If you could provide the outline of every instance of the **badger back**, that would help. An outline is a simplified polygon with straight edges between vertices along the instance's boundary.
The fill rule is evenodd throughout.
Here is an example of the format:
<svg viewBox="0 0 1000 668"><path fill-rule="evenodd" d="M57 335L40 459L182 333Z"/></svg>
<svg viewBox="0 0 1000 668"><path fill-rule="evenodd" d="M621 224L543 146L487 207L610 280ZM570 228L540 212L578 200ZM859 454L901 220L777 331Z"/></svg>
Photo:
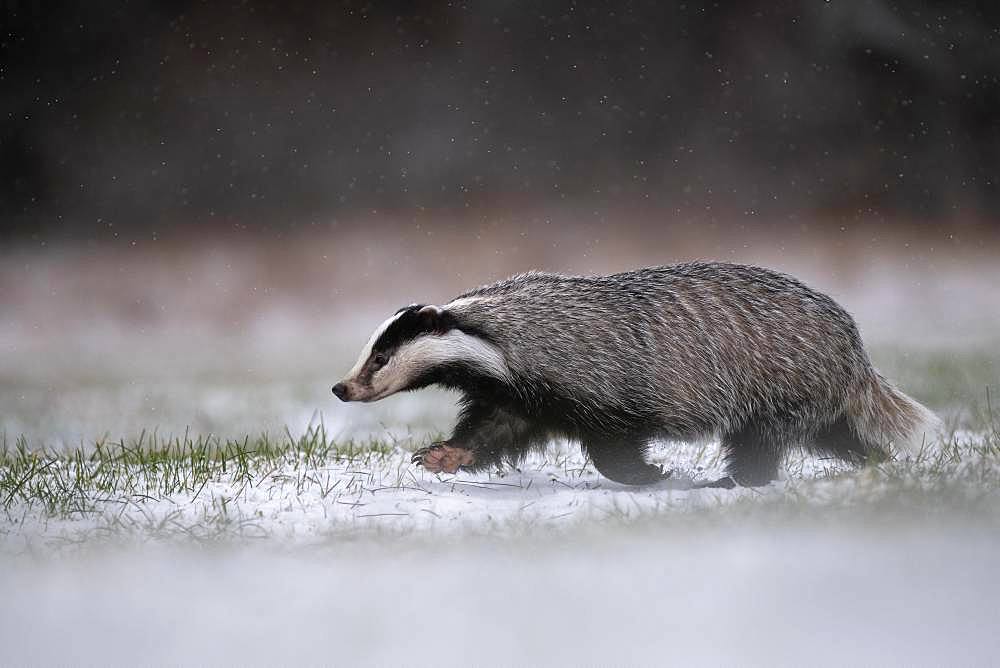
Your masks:
<svg viewBox="0 0 1000 668"><path fill-rule="evenodd" d="M547 392L576 406L580 415L617 416L624 422L650 417L651 411L694 430L722 427L752 412L799 412L804 419L842 399L845 388L870 367L852 318L832 300L788 276L765 269L718 263L690 263L595 277L571 277L540 273L525 274L468 292L446 306L463 326L486 338L502 350L510 368L522 386L542 397Z"/></svg>

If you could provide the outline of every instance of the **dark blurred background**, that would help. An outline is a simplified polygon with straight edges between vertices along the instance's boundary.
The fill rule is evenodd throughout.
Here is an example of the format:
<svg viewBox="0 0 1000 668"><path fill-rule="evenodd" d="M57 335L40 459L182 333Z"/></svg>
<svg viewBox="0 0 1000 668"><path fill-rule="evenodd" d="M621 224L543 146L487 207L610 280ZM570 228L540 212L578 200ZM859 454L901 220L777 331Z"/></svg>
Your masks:
<svg viewBox="0 0 1000 668"><path fill-rule="evenodd" d="M516 2L232 3L142 0L92 3L5 0L0 43L0 233L7 240L158 238L193 230L256 230L280 233L356 219L360 212L524 211L563 205L594 211L631 209L668 214L797 220L820 214L828 221L870 218L905 220L908 225L993 224L1000 199L1000 3L904 0L695 2Z"/></svg>

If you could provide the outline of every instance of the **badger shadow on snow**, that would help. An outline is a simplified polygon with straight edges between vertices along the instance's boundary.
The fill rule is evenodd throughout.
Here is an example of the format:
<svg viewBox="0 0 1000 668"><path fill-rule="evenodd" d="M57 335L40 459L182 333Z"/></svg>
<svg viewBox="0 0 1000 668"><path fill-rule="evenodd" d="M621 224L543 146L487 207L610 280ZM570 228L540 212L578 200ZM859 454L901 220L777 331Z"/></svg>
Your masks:
<svg viewBox="0 0 1000 668"><path fill-rule="evenodd" d="M630 485L662 484L671 474L645 460L648 446L656 440L688 441L720 434L726 475L700 484L707 487L760 486L776 478L779 465L790 448L801 446L814 453L854 464L888 459L894 450L922 444L940 424L930 411L894 387L873 368L853 318L837 302L788 275L753 266L696 262L597 276L567 276L534 271L471 290L441 306L415 304L401 309L376 328L351 371L332 389L340 400L370 402L436 384L462 393L460 415L451 437L417 451L412 460L432 472L478 472L519 464L527 453L558 437L578 441L598 471L612 481Z"/></svg>

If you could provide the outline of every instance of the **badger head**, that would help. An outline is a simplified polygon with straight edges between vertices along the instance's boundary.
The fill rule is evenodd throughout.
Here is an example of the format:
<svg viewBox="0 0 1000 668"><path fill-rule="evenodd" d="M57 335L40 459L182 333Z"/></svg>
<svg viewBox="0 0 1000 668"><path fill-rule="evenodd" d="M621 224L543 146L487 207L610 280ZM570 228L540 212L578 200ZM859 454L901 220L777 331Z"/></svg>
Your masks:
<svg viewBox="0 0 1000 668"><path fill-rule="evenodd" d="M344 379L333 386L333 393L343 401L374 402L401 391L420 388L439 381L442 371L460 369L468 373L505 380L509 378L509 370L501 350L483 338L461 330L454 315L445 307L415 304L399 310L377 328L362 351L356 363Z"/></svg>

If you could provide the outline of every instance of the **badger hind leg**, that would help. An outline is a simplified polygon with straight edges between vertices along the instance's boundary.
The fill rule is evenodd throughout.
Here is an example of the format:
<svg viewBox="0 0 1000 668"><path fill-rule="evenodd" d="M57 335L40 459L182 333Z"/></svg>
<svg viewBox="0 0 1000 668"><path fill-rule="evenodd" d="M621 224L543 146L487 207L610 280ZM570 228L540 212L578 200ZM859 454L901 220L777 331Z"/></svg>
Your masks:
<svg viewBox="0 0 1000 668"><path fill-rule="evenodd" d="M739 429L723 435L722 447L726 464L726 476L718 480L703 484L698 487L719 488L731 488L737 485L750 487L767 485L777 477L778 467L782 460L785 452L785 443L781 436L781 430L769 427L762 423L750 422Z"/></svg>
<svg viewBox="0 0 1000 668"><path fill-rule="evenodd" d="M624 436L588 435L582 439L582 445L599 473L612 481L629 485L644 485L658 482L670 477L670 473L664 473L661 468L645 461L645 443L644 439Z"/></svg>
<svg viewBox="0 0 1000 668"><path fill-rule="evenodd" d="M809 449L821 455L833 456L844 461L854 464L875 463L887 460L890 456L888 451L882 446L876 443L870 443L861 438L846 417L842 417L816 432L810 440Z"/></svg>

